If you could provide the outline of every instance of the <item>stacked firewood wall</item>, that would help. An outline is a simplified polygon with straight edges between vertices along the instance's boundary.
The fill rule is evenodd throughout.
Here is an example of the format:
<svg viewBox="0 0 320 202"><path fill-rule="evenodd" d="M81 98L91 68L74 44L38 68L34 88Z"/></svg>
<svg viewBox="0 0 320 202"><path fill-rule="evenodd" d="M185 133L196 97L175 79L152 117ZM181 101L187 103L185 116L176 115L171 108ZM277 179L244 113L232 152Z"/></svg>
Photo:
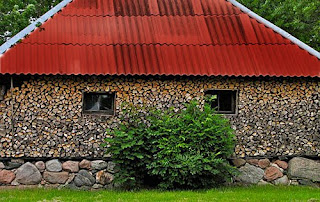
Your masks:
<svg viewBox="0 0 320 202"><path fill-rule="evenodd" d="M117 115L121 112L121 103L141 104L163 108L174 107L178 109L183 108L183 103L195 98L204 104L204 94L206 89L238 89L238 111L236 115L228 115L237 136L237 145L235 149L235 155L239 157L258 156L315 155L320 153L319 135L320 127L320 79L278 78L261 78L191 77L129 77L69 76L34 76L22 82L20 86L12 89L13 94L8 90L3 101L0 101L0 157L49 157L69 158L76 157L87 157L98 158L107 156L100 145L106 136L106 129L116 127L119 120ZM82 100L83 92L98 92L96 91L116 92L116 115L111 117L105 116L83 115L82 110ZM11 102L13 102L13 113L11 107Z"/></svg>

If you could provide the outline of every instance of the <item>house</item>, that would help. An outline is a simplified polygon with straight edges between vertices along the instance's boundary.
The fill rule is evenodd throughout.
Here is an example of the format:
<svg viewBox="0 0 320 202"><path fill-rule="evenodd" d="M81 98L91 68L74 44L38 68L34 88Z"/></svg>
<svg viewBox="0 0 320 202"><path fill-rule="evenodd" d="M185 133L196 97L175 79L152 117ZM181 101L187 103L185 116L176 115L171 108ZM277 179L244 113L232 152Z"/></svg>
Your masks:
<svg viewBox="0 0 320 202"><path fill-rule="evenodd" d="M182 103L197 99L202 102L206 94L217 95L216 107L219 113L226 114L236 132L238 142L234 154L239 157L310 155L314 156L320 154L320 53L305 44L266 20L258 16L234 0L139 0L135 1L99 0L64 0L40 19L43 24L36 29L36 22L28 27L1 47L0 72L0 158L46 158L79 159L83 158L102 159L105 155L99 146L105 137L106 128L115 127L118 121L117 116L121 111L121 103L145 104L159 108L175 107L182 108Z"/></svg>

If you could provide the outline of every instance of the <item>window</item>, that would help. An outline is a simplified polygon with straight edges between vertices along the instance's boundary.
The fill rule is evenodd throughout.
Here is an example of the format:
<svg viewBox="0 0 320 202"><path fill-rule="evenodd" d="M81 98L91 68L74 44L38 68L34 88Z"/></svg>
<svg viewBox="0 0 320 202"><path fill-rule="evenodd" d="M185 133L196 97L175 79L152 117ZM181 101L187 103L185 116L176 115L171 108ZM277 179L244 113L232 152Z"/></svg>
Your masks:
<svg viewBox="0 0 320 202"><path fill-rule="evenodd" d="M6 93L6 86L5 85L1 85L0 83L0 101L2 101L3 100Z"/></svg>
<svg viewBox="0 0 320 202"><path fill-rule="evenodd" d="M217 112L223 114L235 114L236 112L237 90L209 90L206 92L206 96L214 96L217 98L212 101L211 102L211 106L216 109Z"/></svg>
<svg viewBox="0 0 320 202"><path fill-rule="evenodd" d="M94 92L90 93L84 93L83 96L83 112L86 114L93 114L110 115L114 115L114 111L115 105L114 100L115 102L115 93L101 93Z"/></svg>

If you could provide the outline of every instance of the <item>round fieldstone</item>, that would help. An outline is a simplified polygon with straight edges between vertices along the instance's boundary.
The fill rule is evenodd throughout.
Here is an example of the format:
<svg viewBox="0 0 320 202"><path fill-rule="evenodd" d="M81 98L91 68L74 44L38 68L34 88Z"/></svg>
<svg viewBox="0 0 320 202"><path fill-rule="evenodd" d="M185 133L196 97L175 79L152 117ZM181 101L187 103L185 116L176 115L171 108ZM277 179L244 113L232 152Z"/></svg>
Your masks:
<svg viewBox="0 0 320 202"><path fill-rule="evenodd" d="M43 178L48 182L52 184L62 184L66 183L66 182L69 178L69 173L67 172L51 172L45 171L43 174Z"/></svg>
<svg viewBox="0 0 320 202"><path fill-rule="evenodd" d="M284 172L284 169L283 169L276 164L274 163L270 163L270 167L274 167L278 168L281 172Z"/></svg>
<svg viewBox="0 0 320 202"><path fill-rule="evenodd" d="M115 173L116 171L116 164L114 162L110 161L109 160L108 165L107 171L111 173Z"/></svg>
<svg viewBox="0 0 320 202"><path fill-rule="evenodd" d="M63 170L70 172L73 172L74 173L79 171L79 162L75 161L67 161L63 163L62 166Z"/></svg>
<svg viewBox="0 0 320 202"><path fill-rule="evenodd" d="M100 184L105 185L110 183L114 180L114 176L111 174L107 172L102 170L102 171L97 172L96 177L96 182Z"/></svg>
<svg viewBox="0 0 320 202"><path fill-rule="evenodd" d="M277 168L272 166L270 167L269 167L265 170L264 177L267 181L272 181L282 177L283 175L283 173Z"/></svg>
<svg viewBox="0 0 320 202"><path fill-rule="evenodd" d="M275 180L274 183L276 185L289 185L290 182L287 175L284 175L284 176Z"/></svg>
<svg viewBox="0 0 320 202"><path fill-rule="evenodd" d="M10 170L18 168L23 164L19 162L10 162L12 161L6 163L8 164L5 166L5 169Z"/></svg>
<svg viewBox="0 0 320 202"><path fill-rule="evenodd" d="M68 181L67 179L66 184L70 184L74 179L76 175L75 173L70 173L69 176Z"/></svg>
<svg viewBox="0 0 320 202"><path fill-rule="evenodd" d="M12 181L11 184L13 186L17 186L21 184L17 182L16 179Z"/></svg>
<svg viewBox="0 0 320 202"><path fill-rule="evenodd" d="M0 184L9 184L15 179L15 175L12 171L4 170L0 170Z"/></svg>
<svg viewBox="0 0 320 202"><path fill-rule="evenodd" d="M299 184L299 185L303 185L308 186L319 188L319 184L312 181L313 180L305 179L300 179L298 180Z"/></svg>
<svg viewBox="0 0 320 202"><path fill-rule="evenodd" d="M91 161L84 159L79 163L79 167L82 169L89 169L87 170L91 169Z"/></svg>
<svg viewBox="0 0 320 202"><path fill-rule="evenodd" d="M108 163L106 161L100 160L94 160L96 161L92 161L91 164L91 168L94 170L102 170L107 168L108 167Z"/></svg>
<svg viewBox="0 0 320 202"><path fill-rule="evenodd" d="M241 159L233 159L232 161L233 165L237 167L241 167L241 166L245 165L246 161L247 160Z"/></svg>
<svg viewBox="0 0 320 202"><path fill-rule="evenodd" d="M24 159L18 158L20 159L11 159L10 162L15 163L20 163L18 164L23 165L25 163Z"/></svg>
<svg viewBox="0 0 320 202"><path fill-rule="evenodd" d="M250 184L256 184L263 178L264 172L261 168L251 165L247 163L243 167L239 168L239 172L240 172L239 176L236 177L237 180L243 183Z"/></svg>
<svg viewBox="0 0 320 202"><path fill-rule="evenodd" d="M252 165L259 166L259 160L257 159L248 159L247 162L248 163Z"/></svg>
<svg viewBox="0 0 320 202"><path fill-rule="evenodd" d="M62 166L59 160L55 159L53 160L47 161L45 165L46 165L46 170L52 172L58 172L62 171Z"/></svg>
<svg viewBox="0 0 320 202"><path fill-rule="evenodd" d="M41 181L42 176L38 169L37 170L36 166L29 162L27 162L17 169L16 174L16 179L15 179L18 183L28 185L32 185L39 184Z"/></svg>
<svg viewBox="0 0 320 202"><path fill-rule="evenodd" d="M295 157L289 161L288 171L288 175L292 178L301 179L307 179L316 182L320 182L320 163L316 161L305 158L299 157Z"/></svg>
<svg viewBox="0 0 320 202"><path fill-rule="evenodd" d="M74 181L75 185L79 187L86 186L92 186L96 181L94 177L93 177L91 173L90 173L86 170L80 170L78 174L75 176Z"/></svg>
<svg viewBox="0 0 320 202"><path fill-rule="evenodd" d="M287 169L288 167L288 163L284 161L278 160L273 163L277 164L280 168L284 169Z"/></svg>
<svg viewBox="0 0 320 202"><path fill-rule="evenodd" d="M270 160L268 159L263 159L259 160L258 164L260 168L264 168L263 169L269 166L270 164Z"/></svg>
<svg viewBox="0 0 320 202"><path fill-rule="evenodd" d="M5 166L1 161L0 164L0 170L5 168Z"/></svg>
<svg viewBox="0 0 320 202"><path fill-rule="evenodd" d="M44 171L46 167L44 162L43 161L39 161L35 163L35 165L41 173L42 172Z"/></svg>
<svg viewBox="0 0 320 202"><path fill-rule="evenodd" d="M268 185L272 184L263 180L261 180L256 184L258 185L265 186L263 185Z"/></svg>

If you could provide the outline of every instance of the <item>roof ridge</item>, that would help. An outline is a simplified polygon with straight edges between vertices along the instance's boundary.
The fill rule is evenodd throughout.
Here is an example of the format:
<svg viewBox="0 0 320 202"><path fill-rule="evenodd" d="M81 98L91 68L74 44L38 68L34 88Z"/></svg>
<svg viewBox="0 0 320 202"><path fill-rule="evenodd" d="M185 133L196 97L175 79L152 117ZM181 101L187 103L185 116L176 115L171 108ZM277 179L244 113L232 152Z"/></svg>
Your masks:
<svg viewBox="0 0 320 202"><path fill-rule="evenodd" d="M289 40L293 43L297 45L308 52L312 55L320 59L320 52L319 52L300 40L293 36L289 33L262 17L255 13L251 10L235 0L225 0L231 3L234 6L238 8L244 13L245 13L259 22L270 28L276 32L277 33L281 35L285 38Z"/></svg>

